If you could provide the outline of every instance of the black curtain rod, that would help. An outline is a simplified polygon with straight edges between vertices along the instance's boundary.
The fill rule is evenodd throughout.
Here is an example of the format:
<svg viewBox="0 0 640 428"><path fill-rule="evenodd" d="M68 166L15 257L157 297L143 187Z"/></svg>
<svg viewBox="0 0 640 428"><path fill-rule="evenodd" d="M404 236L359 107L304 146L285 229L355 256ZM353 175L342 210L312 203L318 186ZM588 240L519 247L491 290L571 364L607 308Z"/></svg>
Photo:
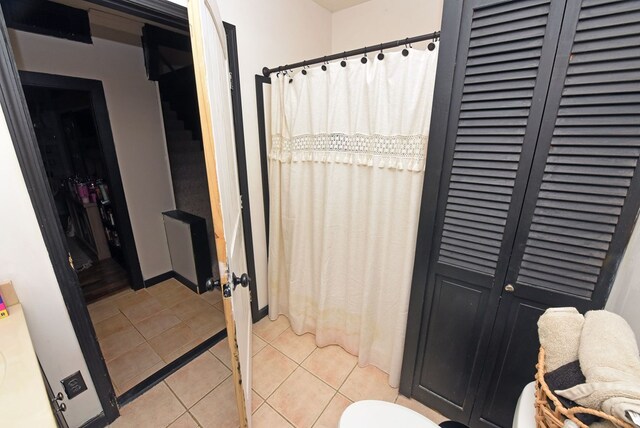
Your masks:
<svg viewBox="0 0 640 428"><path fill-rule="evenodd" d="M284 71L292 69L330 61L338 59L342 59L353 56L365 54L371 52L398 47L404 45L408 45L428 40L438 39L440 36L440 30L432 33L411 37L394 41L352 50L299 62L274 68L263 67L262 71L264 76L268 77L271 73Z"/></svg>

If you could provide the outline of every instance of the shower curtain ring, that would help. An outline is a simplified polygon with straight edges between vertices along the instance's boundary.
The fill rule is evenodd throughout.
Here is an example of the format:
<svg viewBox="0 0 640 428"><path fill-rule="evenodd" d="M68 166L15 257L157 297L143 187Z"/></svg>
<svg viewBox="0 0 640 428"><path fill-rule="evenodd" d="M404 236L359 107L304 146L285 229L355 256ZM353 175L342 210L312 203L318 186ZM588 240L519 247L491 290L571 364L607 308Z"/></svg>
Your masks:
<svg viewBox="0 0 640 428"><path fill-rule="evenodd" d="M346 61L347 57L346 55L346 51L344 51L343 54L344 58L340 63L340 64L343 68L346 67L347 63Z"/></svg>
<svg viewBox="0 0 640 428"><path fill-rule="evenodd" d="M408 44L408 38L406 38L405 41L405 47L402 51L402 55L406 57L407 56L409 55L409 52L407 48Z"/></svg>
<svg viewBox="0 0 640 428"><path fill-rule="evenodd" d="M361 57L361 62L362 64L366 64L368 60L367 55L367 48L365 45L364 50L364 55L362 59Z"/></svg>
<svg viewBox="0 0 640 428"><path fill-rule="evenodd" d="M325 71L327 70L327 65L326 67L327 62L326 60L326 56L324 56L323 59L323 65L321 67L322 70Z"/></svg>
<svg viewBox="0 0 640 428"><path fill-rule="evenodd" d="M306 61L303 61L303 66L302 73L303 75L307 75L306 67L307 69Z"/></svg>
<svg viewBox="0 0 640 428"><path fill-rule="evenodd" d="M378 61L379 60L383 60L384 59L383 46L381 42L380 47L380 52L377 56Z"/></svg>

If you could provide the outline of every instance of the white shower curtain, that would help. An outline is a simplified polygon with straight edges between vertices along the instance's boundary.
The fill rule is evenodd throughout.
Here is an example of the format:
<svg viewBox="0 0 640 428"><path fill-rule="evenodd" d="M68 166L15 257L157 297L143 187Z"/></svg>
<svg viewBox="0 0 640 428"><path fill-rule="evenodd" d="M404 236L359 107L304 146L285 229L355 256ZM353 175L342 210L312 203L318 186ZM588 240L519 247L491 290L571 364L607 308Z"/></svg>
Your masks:
<svg viewBox="0 0 640 428"><path fill-rule="evenodd" d="M270 317L274 319L280 314L287 315L296 334L315 333L318 346L337 344L358 357L360 366L372 364L390 374L389 382L393 387L399 385L408 308L437 57L437 47L433 52L411 49L405 58L400 52L386 53L382 62L372 56L365 65L358 58L349 60L344 68L338 63L328 64L326 72L317 67L308 69L306 74L272 76L272 139L269 154L270 223L268 276Z"/></svg>

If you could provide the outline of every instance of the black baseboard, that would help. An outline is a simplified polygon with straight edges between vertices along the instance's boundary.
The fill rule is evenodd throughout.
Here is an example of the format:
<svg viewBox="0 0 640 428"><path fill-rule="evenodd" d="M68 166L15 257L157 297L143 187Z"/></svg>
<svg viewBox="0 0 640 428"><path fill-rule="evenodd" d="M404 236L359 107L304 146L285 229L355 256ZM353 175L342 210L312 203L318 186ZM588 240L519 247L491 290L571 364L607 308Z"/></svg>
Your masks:
<svg viewBox="0 0 640 428"><path fill-rule="evenodd" d="M148 288L169 279L176 279L184 285L191 289L194 293L198 294L198 286L194 283L185 277L178 273L174 271L169 271L164 273L148 279L144 280L144 284L145 288Z"/></svg>
<svg viewBox="0 0 640 428"><path fill-rule="evenodd" d="M157 284L164 281L175 277L175 273L173 271L169 271L164 273L163 273L154 277L144 280L144 287L147 288Z"/></svg>
<svg viewBox="0 0 640 428"><path fill-rule="evenodd" d="M103 412L81 425L81 428L104 428L108 426L108 422L106 417L104 413Z"/></svg>
<svg viewBox="0 0 640 428"><path fill-rule="evenodd" d="M256 319L253 320L253 323L255 323L266 317L268 315L269 307L267 304L266 306L258 311Z"/></svg>
<svg viewBox="0 0 640 428"><path fill-rule="evenodd" d="M194 293L198 294L198 285L194 283L185 277L178 273L174 271L173 273L174 275L173 277L184 285L191 289Z"/></svg>
<svg viewBox="0 0 640 428"><path fill-rule="evenodd" d="M170 375L184 366L216 344L227 337L227 330L223 329L210 338L167 365L138 384L128 391L122 394L117 398L118 404L121 407L127 404L153 387Z"/></svg>

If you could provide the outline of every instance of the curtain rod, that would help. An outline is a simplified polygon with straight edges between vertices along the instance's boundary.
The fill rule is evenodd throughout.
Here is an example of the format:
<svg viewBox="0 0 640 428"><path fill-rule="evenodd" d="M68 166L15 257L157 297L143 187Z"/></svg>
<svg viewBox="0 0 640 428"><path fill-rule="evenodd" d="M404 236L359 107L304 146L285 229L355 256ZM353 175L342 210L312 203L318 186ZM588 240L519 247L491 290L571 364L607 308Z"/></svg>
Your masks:
<svg viewBox="0 0 640 428"><path fill-rule="evenodd" d="M267 78L271 73L278 72L311 65L338 59L343 59L351 56L362 55L371 52L398 47L404 45L410 45L410 44L428 40L434 40L440 38L440 31L435 32L380 44L352 50L326 56L316 58L274 68L263 67L262 71L263 75Z"/></svg>

